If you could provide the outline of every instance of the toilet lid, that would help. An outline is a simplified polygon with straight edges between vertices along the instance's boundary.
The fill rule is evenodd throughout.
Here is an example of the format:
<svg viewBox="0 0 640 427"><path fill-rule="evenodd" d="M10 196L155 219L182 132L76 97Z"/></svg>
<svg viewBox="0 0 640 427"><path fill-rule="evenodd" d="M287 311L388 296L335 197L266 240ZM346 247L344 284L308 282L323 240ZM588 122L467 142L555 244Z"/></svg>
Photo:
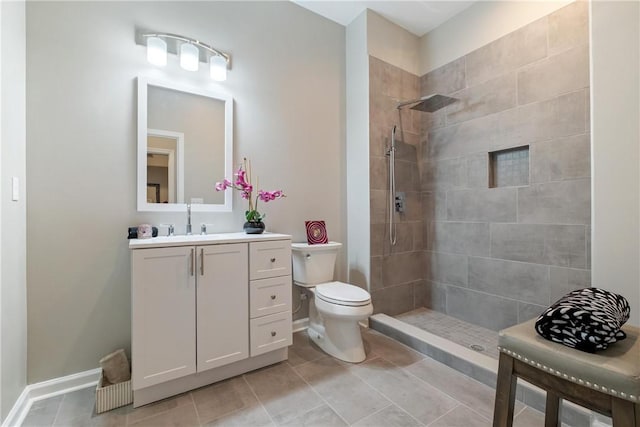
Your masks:
<svg viewBox="0 0 640 427"><path fill-rule="evenodd" d="M349 306L362 306L370 303L370 294L362 288L341 282L331 282L322 284L316 286L315 290L316 296L325 301L330 303Z"/></svg>

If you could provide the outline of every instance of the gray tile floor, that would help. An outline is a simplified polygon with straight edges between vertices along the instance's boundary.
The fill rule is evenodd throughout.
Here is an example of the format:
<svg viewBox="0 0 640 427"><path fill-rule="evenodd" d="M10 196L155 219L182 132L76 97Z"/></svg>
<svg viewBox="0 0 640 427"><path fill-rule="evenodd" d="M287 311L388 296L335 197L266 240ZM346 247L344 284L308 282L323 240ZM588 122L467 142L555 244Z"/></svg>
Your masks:
<svg viewBox="0 0 640 427"><path fill-rule="evenodd" d="M98 415L94 414L94 390L90 388L35 402L22 426L263 426L382 426L478 427L491 425L494 390L391 339L371 330L363 332L368 356L362 364L347 364L327 356L311 343L305 332L296 333L287 361L136 409L129 406ZM517 402L515 422L516 427L544 426L543 415Z"/></svg>
<svg viewBox="0 0 640 427"><path fill-rule="evenodd" d="M478 326L439 312L424 308L420 308L395 316L395 318L458 344L469 348L473 345L480 345L485 349L480 352L497 360L499 355L497 350L498 338L497 332Z"/></svg>

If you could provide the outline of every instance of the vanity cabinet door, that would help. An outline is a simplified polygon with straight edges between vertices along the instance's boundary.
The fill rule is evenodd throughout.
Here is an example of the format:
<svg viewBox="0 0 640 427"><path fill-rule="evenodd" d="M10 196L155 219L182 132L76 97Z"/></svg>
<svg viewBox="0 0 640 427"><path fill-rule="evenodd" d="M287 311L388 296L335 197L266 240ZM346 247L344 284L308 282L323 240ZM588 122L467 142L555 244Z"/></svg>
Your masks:
<svg viewBox="0 0 640 427"><path fill-rule="evenodd" d="M165 248L139 249L132 252L132 377L134 390L139 389L195 373L196 369L195 340L195 304L196 298L195 273L195 247L173 247Z"/></svg>
<svg viewBox="0 0 640 427"><path fill-rule="evenodd" d="M249 357L249 307L248 260L248 245L244 243L203 246L197 246L198 276L197 293L197 354L198 372L235 362Z"/></svg>

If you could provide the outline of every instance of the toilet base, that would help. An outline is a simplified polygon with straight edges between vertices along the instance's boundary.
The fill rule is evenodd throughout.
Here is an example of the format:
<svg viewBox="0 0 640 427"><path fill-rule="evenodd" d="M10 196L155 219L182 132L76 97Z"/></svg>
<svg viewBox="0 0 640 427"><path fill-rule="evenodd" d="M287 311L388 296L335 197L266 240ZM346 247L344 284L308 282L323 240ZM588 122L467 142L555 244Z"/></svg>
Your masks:
<svg viewBox="0 0 640 427"><path fill-rule="evenodd" d="M359 363L365 360L366 356L360 330L358 323L352 322L348 325L342 324L339 331L327 332L322 325L310 325L308 329L308 334L312 341L325 352L335 358L351 363Z"/></svg>
<svg viewBox="0 0 640 427"><path fill-rule="evenodd" d="M310 322L308 330L308 334L312 341L326 353L338 359L351 363L359 363L365 360L366 356L362 339L360 327L358 322L367 318L373 311L371 305L360 307L339 307L313 299L310 304Z"/></svg>

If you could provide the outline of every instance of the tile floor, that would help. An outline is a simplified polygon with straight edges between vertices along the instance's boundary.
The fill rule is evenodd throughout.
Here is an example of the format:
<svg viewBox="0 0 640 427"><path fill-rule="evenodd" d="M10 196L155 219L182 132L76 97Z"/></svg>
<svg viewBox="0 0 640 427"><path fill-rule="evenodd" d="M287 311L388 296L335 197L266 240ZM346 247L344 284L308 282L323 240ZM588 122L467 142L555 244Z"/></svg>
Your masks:
<svg viewBox="0 0 640 427"><path fill-rule="evenodd" d="M323 354L308 338L305 332L296 333L287 361L133 410L131 405L98 415L94 414L94 391L91 387L34 403L22 427L41 426L262 426L381 426L481 427L491 425L494 390L391 339L371 330L363 332L368 356L365 362L354 365L338 361ZM544 426L542 414L517 402L515 427Z"/></svg>
<svg viewBox="0 0 640 427"><path fill-rule="evenodd" d="M468 348L472 345L481 345L485 349L480 352L497 360L499 355L497 348L498 340L498 336L497 332L478 326L439 312L424 308L420 308L393 317L397 319L456 343Z"/></svg>

